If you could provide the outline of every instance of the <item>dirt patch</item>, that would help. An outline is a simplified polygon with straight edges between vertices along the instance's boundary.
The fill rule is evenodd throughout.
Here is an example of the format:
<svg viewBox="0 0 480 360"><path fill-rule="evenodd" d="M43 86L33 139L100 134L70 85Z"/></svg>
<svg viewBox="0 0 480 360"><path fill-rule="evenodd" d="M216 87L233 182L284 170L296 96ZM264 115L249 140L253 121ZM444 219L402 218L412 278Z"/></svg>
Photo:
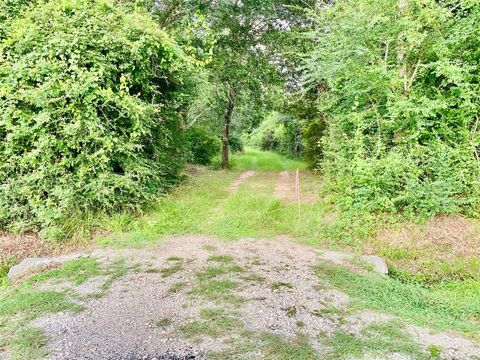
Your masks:
<svg viewBox="0 0 480 360"><path fill-rule="evenodd" d="M280 199L287 201L292 202L297 200L295 185L295 174L291 174L291 173L287 171L282 171L284 172L279 173L275 189L275 196Z"/></svg>
<svg viewBox="0 0 480 360"><path fill-rule="evenodd" d="M51 359L184 359L196 359L211 358L211 354L219 354L215 359L236 358L262 358L262 336L268 334L288 340L302 334L320 355L329 351L320 340L338 330L354 332L376 321L385 321L385 316L372 312L347 317L349 297L317 276L314 267L325 255L311 248L280 239L275 241L244 239L237 242L223 242L207 237L191 236L173 238L155 248L136 250L96 250L92 254L106 264L120 258L125 258L129 265L140 264L137 270L114 282L104 298L85 300L86 311L79 313L62 313L44 316L31 324L44 330L51 340L48 347ZM478 352L476 345L466 340L455 342L451 344L461 344L461 349L449 348L449 359L463 358L467 359ZM415 335L426 349L435 339ZM163 269L179 268L166 277ZM343 261L343 257L336 252L332 257Z"/></svg>
<svg viewBox="0 0 480 360"><path fill-rule="evenodd" d="M233 193L237 192L239 187L244 183L248 180L247 179L255 175L255 171L247 171L245 172L244 172L236 179L232 182L229 188L229 190L232 194Z"/></svg>
<svg viewBox="0 0 480 360"><path fill-rule="evenodd" d="M0 273L4 271L5 275L9 268L19 263L23 260L30 257L40 257L55 256L69 253L82 251L88 247L87 244L79 243L67 243L63 244L53 243L40 238L38 235L29 233L18 235L4 233L0 233Z"/></svg>
<svg viewBox="0 0 480 360"><path fill-rule="evenodd" d="M10 267L29 257L36 257L45 256L51 254L55 251L55 247L51 244L41 239L37 236L33 234L16 235L3 233L0 233L0 271L7 272Z"/></svg>
<svg viewBox="0 0 480 360"><path fill-rule="evenodd" d="M296 187L296 173L292 172L284 171L278 174L274 195L280 199L289 202L294 202L298 201ZM299 182L299 199L301 203L313 203L317 198L317 192L321 185L318 180L318 176L307 172L300 172L298 180Z"/></svg>

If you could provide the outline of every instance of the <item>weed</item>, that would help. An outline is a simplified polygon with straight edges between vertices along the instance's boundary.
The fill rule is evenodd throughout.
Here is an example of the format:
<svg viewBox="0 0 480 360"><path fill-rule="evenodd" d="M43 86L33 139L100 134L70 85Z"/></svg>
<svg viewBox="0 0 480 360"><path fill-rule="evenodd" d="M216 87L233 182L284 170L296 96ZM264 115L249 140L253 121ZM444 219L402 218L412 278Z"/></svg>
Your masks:
<svg viewBox="0 0 480 360"><path fill-rule="evenodd" d="M67 262L60 267L34 276L28 281L32 283L45 281L50 279L61 280L67 280L77 285L80 285L86 282L89 278L103 274L97 259L88 257L89 258L81 258Z"/></svg>
<svg viewBox="0 0 480 360"><path fill-rule="evenodd" d="M433 359L437 359L440 358L442 351L442 347L441 347L437 345L433 345L433 344L428 346L428 350L430 354Z"/></svg>
<svg viewBox="0 0 480 360"><path fill-rule="evenodd" d="M293 306L283 309L286 313L288 317L295 317L297 313L297 308L294 306Z"/></svg>
<svg viewBox="0 0 480 360"><path fill-rule="evenodd" d="M251 273L243 275L240 278L246 281L257 283L263 283L267 280L262 276L254 273Z"/></svg>
<svg viewBox="0 0 480 360"><path fill-rule="evenodd" d="M184 260L180 257L176 256L172 256L168 258L167 257L167 261L172 262L177 262L182 261Z"/></svg>
<svg viewBox="0 0 480 360"><path fill-rule="evenodd" d="M363 275L352 273L345 269L330 263L321 263L317 268L317 274L322 278L329 280L332 284L352 297L356 302L355 306L370 308L391 313L421 326L429 326L439 330L447 330L452 329L476 336L480 335L480 316L478 312L480 305L479 298L461 298L454 292L450 292L444 289L432 288L427 289L418 284L403 283L396 279L382 277L376 274L367 274Z"/></svg>
<svg viewBox="0 0 480 360"><path fill-rule="evenodd" d="M179 292L186 287L187 284L184 282L177 282L173 284L172 284L169 289L168 292L174 294L172 293L177 293Z"/></svg>
<svg viewBox="0 0 480 360"><path fill-rule="evenodd" d="M152 267L148 268L145 271L145 273L160 273L161 271L160 269Z"/></svg>
<svg viewBox="0 0 480 360"><path fill-rule="evenodd" d="M197 279L201 281L212 279L221 275L227 274L230 273L239 273L244 272L243 268L237 265L233 265L231 266L227 266L209 267L197 273L196 274Z"/></svg>
<svg viewBox="0 0 480 360"><path fill-rule="evenodd" d="M293 289L293 285L291 283L283 282L273 282L271 286L272 290L279 290L283 288L289 289Z"/></svg>
<svg viewBox="0 0 480 360"><path fill-rule="evenodd" d="M160 272L163 278L166 278L171 276L183 270L183 268L182 264L178 263L160 270Z"/></svg>
<svg viewBox="0 0 480 360"><path fill-rule="evenodd" d="M168 318L163 318L155 323L155 326L159 328L165 328L171 325L172 324L172 320Z"/></svg>
<svg viewBox="0 0 480 360"><path fill-rule="evenodd" d="M223 263L229 263L234 261L235 260L232 256L224 255L212 255L206 260L209 261Z"/></svg>
<svg viewBox="0 0 480 360"><path fill-rule="evenodd" d="M182 332L188 337L192 337L200 335L203 336L207 336L216 339L228 334L233 335L232 333L241 333L243 329L243 325L237 318L236 314L227 312L225 309L219 308L209 308L205 309L202 309L200 313L200 320L195 321L182 327Z"/></svg>
<svg viewBox="0 0 480 360"><path fill-rule="evenodd" d="M344 359L372 357L385 358L392 354L404 354L412 356L416 359L429 359L429 355L423 353L418 345L402 330L402 325L395 321L371 325L365 328L358 334L349 333L338 329L331 337L326 337L322 340L331 349L325 359L339 360Z"/></svg>
<svg viewBox="0 0 480 360"><path fill-rule="evenodd" d="M211 280L204 282L200 282L194 290L193 288L192 295L203 296L213 299L219 298L228 294L232 290L237 287L237 283L230 280Z"/></svg>
<svg viewBox="0 0 480 360"><path fill-rule="evenodd" d="M308 338L304 335L298 335L294 338L290 340L287 340L280 336L271 334L266 334L262 336L263 347L262 352L264 359L287 360L293 359L298 360L316 360L320 358L309 342Z"/></svg>
<svg viewBox="0 0 480 360"><path fill-rule="evenodd" d="M9 348L13 357L17 359L27 360L29 359L33 360L42 358L46 356L47 354L45 347L47 343L47 338L43 332L39 329L26 327L20 329L16 332L14 337L10 340Z"/></svg>

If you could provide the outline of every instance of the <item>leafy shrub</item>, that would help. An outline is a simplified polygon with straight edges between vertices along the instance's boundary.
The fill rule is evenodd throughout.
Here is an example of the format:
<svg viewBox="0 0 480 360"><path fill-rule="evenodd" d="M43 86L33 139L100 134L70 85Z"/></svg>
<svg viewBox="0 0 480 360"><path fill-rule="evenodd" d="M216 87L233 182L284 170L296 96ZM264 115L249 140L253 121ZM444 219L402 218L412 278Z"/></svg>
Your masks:
<svg viewBox="0 0 480 360"><path fill-rule="evenodd" d="M371 211L404 211L429 215L458 212L478 214L480 196L479 191L479 158L480 68L479 37L480 5L475 1L458 3L411 0L403 11L396 0L346 0L319 11L312 18L318 26L311 37L315 42L305 67L305 83L313 89L319 89L319 108L327 122L326 135L318 149L318 161L325 172L327 181L336 191L342 204Z"/></svg>
<svg viewBox="0 0 480 360"><path fill-rule="evenodd" d="M21 16L9 22L5 32L5 39L0 45L0 167L0 228L16 231L51 227L74 215L101 212L107 213L127 209L133 209L152 200L160 192L166 191L176 180L183 161L184 147L177 114L177 106L181 105L182 80L186 75L186 63L181 53L169 37L141 10L126 11L121 4L102 1L78 1L60 0L40 3L27 9Z"/></svg>
<svg viewBox="0 0 480 360"><path fill-rule="evenodd" d="M267 151L274 151L290 157L300 157L303 150L302 143L302 136L300 126L293 118L274 112L273 112L248 136L246 141L248 145L254 147Z"/></svg>
<svg viewBox="0 0 480 360"><path fill-rule="evenodd" d="M205 165L210 164L213 158L220 153L221 142L219 138L211 133L209 131L202 127L195 126L188 129L187 132L187 140L189 155L189 161L195 164Z"/></svg>
<svg viewBox="0 0 480 360"><path fill-rule="evenodd" d="M310 169L314 169L319 167L323 158L323 149L322 140L325 135L326 131L326 125L324 120L313 120L306 122L303 132L304 142L304 158L307 164Z"/></svg>
<svg viewBox="0 0 480 360"><path fill-rule="evenodd" d="M229 150L234 153L244 152L244 147L242 139L237 135L235 134L231 134L229 140Z"/></svg>

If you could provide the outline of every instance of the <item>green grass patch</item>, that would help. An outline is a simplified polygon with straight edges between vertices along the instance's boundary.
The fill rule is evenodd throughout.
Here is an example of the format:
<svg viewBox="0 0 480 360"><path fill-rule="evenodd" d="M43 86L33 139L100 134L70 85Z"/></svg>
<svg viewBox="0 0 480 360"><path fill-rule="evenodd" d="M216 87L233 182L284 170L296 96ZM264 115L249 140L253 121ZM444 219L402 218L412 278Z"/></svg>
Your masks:
<svg viewBox="0 0 480 360"><path fill-rule="evenodd" d="M15 335L10 342L9 347L11 354L14 359L31 360L35 360L43 358L48 354L45 348L48 340L44 333L40 329L32 328L22 328L17 331Z"/></svg>
<svg viewBox="0 0 480 360"><path fill-rule="evenodd" d="M415 324L439 330L456 330L465 334L476 337L480 337L480 298L472 295L464 298L459 296L456 290L436 287L427 287L413 283L404 283L396 279L382 277L376 274L363 275L352 273L343 268L327 262L318 264L317 273L320 278L328 280L336 287L351 296L354 302L352 306L369 308L393 314L403 319Z"/></svg>
<svg viewBox="0 0 480 360"><path fill-rule="evenodd" d="M294 286L290 283L284 282L273 282L271 286L272 290L290 289L294 288L292 287Z"/></svg>
<svg viewBox="0 0 480 360"><path fill-rule="evenodd" d="M236 154L231 157L231 168L234 170L243 171L247 170L268 171L275 171L294 170L299 169L304 170L306 167L305 163L295 160L289 159L283 156L273 152L269 152L261 151L249 148L243 154Z"/></svg>
<svg viewBox="0 0 480 360"><path fill-rule="evenodd" d="M88 257L86 258L82 258L70 261L55 269L33 276L29 281L33 283L40 282L52 279L59 280L57 281L66 280L78 285L85 283L89 279L93 277L106 274L100 269L100 265L97 259Z"/></svg>
<svg viewBox="0 0 480 360"><path fill-rule="evenodd" d="M143 216L137 219L134 225L130 225L127 230L122 230L122 226L109 227L107 221L102 228L113 233L106 237L99 237L93 240L100 246L123 247L140 247L159 240L168 235L197 234L204 233L201 225L210 218L215 208L228 194L228 185L238 175L233 172L206 171L204 175L192 178L173 192L161 198L158 203Z"/></svg>
<svg viewBox="0 0 480 360"><path fill-rule="evenodd" d="M165 328L171 325L172 324L172 320L168 318L163 318L155 323L155 326L158 328Z"/></svg>
<svg viewBox="0 0 480 360"><path fill-rule="evenodd" d="M386 358L390 355L395 354L404 354L419 360L424 359L432 359L431 353L425 353L421 350L419 345L414 342L409 335L404 332L401 325L397 322L388 322L384 323L371 325L361 330L360 334L353 334L338 330L331 337L327 337L322 339L325 345L329 346L330 352L323 359L341 360L367 358Z"/></svg>
<svg viewBox="0 0 480 360"><path fill-rule="evenodd" d="M318 360L320 357L313 348L305 335L298 335L292 339L286 339L280 336L271 334L265 334L262 338L263 345L262 354L262 359L277 360Z"/></svg>
<svg viewBox="0 0 480 360"><path fill-rule="evenodd" d="M215 280L211 280L203 282L199 282L196 287L192 290L192 294L199 296L204 296L211 299L216 299L220 298L220 300L223 295L227 295L230 291L234 289L238 286L236 282L229 280L217 280L213 279Z"/></svg>
<svg viewBox="0 0 480 360"><path fill-rule="evenodd" d="M177 273L183 270L183 266L181 263L177 263L173 265L162 269L160 271L162 277L165 278L172 276Z"/></svg>
<svg viewBox="0 0 480 360"><path fill-rule="evenodd" d="M208 267L203 270L198 272L195 274L198 280L203 281L209 280L217 277L223 275L230 273L240 273L245 272L243 268L237 265L234 265L230 266L226 266Z"/></svg>
<svg viewBox="0 0 480 360"><path fill-rule="evenodd" d="M37 359L45 355L45 338L40 330L26 327L28 323L44 313L54 313L64 311L79 311L84 310L82 306L69 299L79 297L73 290L57 291L44 291L35 289L35 285L48 280L53 281L67 281L75 285L82 285L90 278L98 276L106 276L106 280L102 285L100 293L94 296L101 297L115 280L126 274L127 270L123 258L109 265L107 269L102 269L98 261L93 258L82 258L68 262L57 268L34 276L21 284L13 286L3 285L0 289L0 348L5 348L10 351L14 359Z"/></svg>
<svg viewBox="0 0 480 360"><path fill-rule="evenodd" d="M230 263L234 261L235 260L232 256L224 255L213 255L209 257L208 257L207 261L217 262L222 263Z"/></svg>
<svg viewBox="0 0 480 360"><path fill-rule="evenodd" d="M183 282L177 282L173 284L172 284L169 289L168 292L172 294L178 293L179 292L184 289L187 285L187 283Z"/></svg>
<svg viewBox="0 0 480 360"><path fill-rule="evenodd" d="M243 331L243 325L236 314L229 312L222 308L208 308L200 310L200 319L184 326L181 329L182 333L187 337L191 338L201 336L207 336L215 339L227 335L241 334Z"/></svg>

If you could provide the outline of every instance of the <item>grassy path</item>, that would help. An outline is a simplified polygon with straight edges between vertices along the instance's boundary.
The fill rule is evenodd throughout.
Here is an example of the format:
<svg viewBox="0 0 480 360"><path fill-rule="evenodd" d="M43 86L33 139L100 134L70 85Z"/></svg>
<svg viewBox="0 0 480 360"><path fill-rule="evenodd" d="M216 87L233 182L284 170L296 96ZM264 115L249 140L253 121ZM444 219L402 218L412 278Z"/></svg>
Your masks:
<svg viewBox="0 0 480 360"><path fill-rule="evenodd" d="M35 359L46 357L53 359L184 359L187 354L199 359L258 359L281 360L342 359L480 359L480 296L476 280L426 286L374 274L356 258L340 263L330 262L343 254L318 251L324 249L362 251L361 234L365 227L358 218L358 231L348 231L322 192L321 177L306 171L303 164L271 153L249 151L233 158L231 171L197 169L187 182L164 198L142 217L137 218L124 214L110 219L102 227L109 233L93 239L96 248L90 257L74 261L15 285L5 285L0 288L0 358ZM295 202L295 171L300 169L301 203Z"/></svg>

